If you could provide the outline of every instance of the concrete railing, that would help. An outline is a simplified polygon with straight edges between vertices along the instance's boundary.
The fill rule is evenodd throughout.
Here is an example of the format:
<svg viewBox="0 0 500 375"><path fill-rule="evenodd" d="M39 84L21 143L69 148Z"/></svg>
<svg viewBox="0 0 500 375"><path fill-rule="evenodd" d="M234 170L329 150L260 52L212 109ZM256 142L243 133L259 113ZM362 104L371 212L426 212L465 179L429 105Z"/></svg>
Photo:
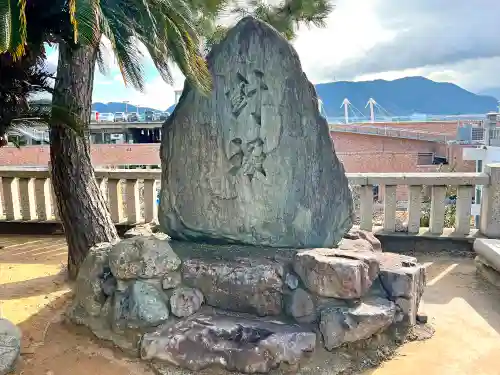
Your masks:
<svg viewBox="0 0 500 375"><path fill-rule="evenodd" d="M431 199L429 231L433 234L443 233L446 202L446 186L457 186L455 233L464 236L470 233L471 225L471 209L474 185L483 185L481 208L481 231L489 236L500 237L500 165L489 165L483 173L382 173L348 174L350 185L360 185L360 227L365 230L373 230L373 186L377 185L384 190L384 231L395 231L397 200L396 196L397 186L408 185L408 233L417 233L420 229L420 221L422 205L422 186L430 187ZM157 216L157 194L161 170L124 170L96 169L96 177L106 199L114 222L118 224L135 224L153 221ZM2 191L0 210L0 215L4 221L50 222L58 219L48 168L26 168L0 167Z"/></svg>
<svg viewBox="0 0 500 375"><path fill-rule="evenodd" d="M469 235L471 228L471 211L475 185L490 186L490 176L486 173L434 173L371 173L349 174L349 180L351 184L361 186L360 195L360 229L371 231L373 226L373 209L374 205L373 192L373 186L380 186L384 191L383 208L384 217L383 224L384 231L394 232L396 228L397 186L407 186L408 192L407 209L408 215L408 233L418 233L420 229L420 222L422 211L422 197L423 185L430 189L430 202L429 233L434 234L442 234L445 222L446 198L446 192L447 186L457 186L457 193L455 217L455 234L460 235Z"/></svg>

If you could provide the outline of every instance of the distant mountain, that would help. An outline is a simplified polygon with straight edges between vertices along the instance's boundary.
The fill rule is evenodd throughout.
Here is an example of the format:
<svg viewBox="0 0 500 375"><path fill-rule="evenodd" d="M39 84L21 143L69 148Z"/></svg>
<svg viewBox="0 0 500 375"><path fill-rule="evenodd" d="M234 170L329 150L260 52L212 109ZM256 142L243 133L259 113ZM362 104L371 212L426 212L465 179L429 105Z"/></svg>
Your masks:
<svg viewBox="0 0 500 375"><path fill-rule="evenodd" d="M97 111L100 113L109 113L124 112L128 111L129 112L137 112L137 108L139 108L139 113L143 113L148 110L159 111L163 111L161 110L148 107L137 107L130 104L126 105L125 103L116 102L112 102L106 103L97 102L92 104L92 110Z"/></svg>
<svg viewBox="0 0 500 375"><path fill-rule="evenodd" d="M500 100L500 87L495 87L497 88L490 88L482 91L477 94L481 95L484 95L491 96L498 100Z"/></svg>
<svg viewBox="0 0 500 375"><path fill-rule="evenodd" d="M348 98L352 105L368 116L370 111L365 107L368 100L372 98L392 116L408 116L416 113L434 115L484 114L497 108L497 100L493 97L474 94L454 84L437 82L421 77L407 77L391 81L379 80L360 82L353 82L341 81L316 85L316 90L324 105L325 110L329 117L343 116L344 112L340 107L344 99Z"/></svg>
<svg viewBox="0 0 500 375"><path fill-rule="evenodd" d="M407 77L391 81L380 80L356 82L342 81L319 84L315 85L317 92L323 103L325 111L328 117L340 117L344 115L344 110L340 108L344 99L348 98L352 105L368 117L369 109L364 107L371 97L386 111L388 116L409 116L416 113L422 114L437 115L485 114L490 111L497 111L497 99L492 96L474 94L454 84L437 82L421 77ZM125 104L112 102L107 104L101 103L93 103L93 109L101 112L125 112ZM136 107L128 104L128 112L136 112ZM176 106L172 105L166 110L171 113ZM152 108L140 107L141 113ZM500 98L500 87L498 93Z"/></svg>

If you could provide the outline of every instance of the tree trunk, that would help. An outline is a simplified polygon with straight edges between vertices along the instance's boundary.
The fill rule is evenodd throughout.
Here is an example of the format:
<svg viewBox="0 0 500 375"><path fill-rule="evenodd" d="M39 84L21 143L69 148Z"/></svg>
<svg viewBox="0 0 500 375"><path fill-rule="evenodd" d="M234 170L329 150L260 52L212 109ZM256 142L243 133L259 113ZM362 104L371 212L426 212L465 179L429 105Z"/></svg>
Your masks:
<svg viewBox="0 0 500 375"><path fill-rule="evenodd" d="M50 134L50 153L52 169L52 180L60 217L62 221L68 245L68 270L70 278L75 278L82 263L90 247L101 242L112 242L118 239L117 232L96 179L90 156L90 149L88 137L88 126L90 118L93 83L96 58L96 49L92 47L81 47L75 50L62 43L59 46L59 59L53 97L54 110L63 109L68 111L70 120L80 126L84 126L85 136L81 136L66 126L60 116L56 117L51 125Z"/></svg>

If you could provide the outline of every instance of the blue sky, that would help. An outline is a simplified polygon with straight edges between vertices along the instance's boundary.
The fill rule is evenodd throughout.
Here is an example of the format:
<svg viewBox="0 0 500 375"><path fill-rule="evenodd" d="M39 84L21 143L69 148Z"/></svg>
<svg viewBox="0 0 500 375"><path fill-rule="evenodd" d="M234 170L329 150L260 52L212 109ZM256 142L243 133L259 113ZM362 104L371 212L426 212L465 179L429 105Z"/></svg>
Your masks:
<svg viewBox="0 0 500 375"><path fill-rule="evenodd" d="M498 38L500 27L497 17L500 12L500 2L496 0L477 0L473 2L450 0L334 0L335 8L322 29L302 27L293 43L301 59L303 68L310 80L314 83L348 80L395 79L403 77L420 75L436 81L455 83L475 93L492 88L500 88L500 75L497 70L500 65L500 44ZM109 70L107 74L95 73L93 100L105 102L126 100L133 104L146 105L160 109L167 109L174 101L174 90L183 88L183 76L174 65L172 71L174 79L173 86L162 81L148 57L144 61L146 84L143 94L125 86L113 58L107 55ZM54 67L57 63L57 50L49 50L48 63Z"/></svg>

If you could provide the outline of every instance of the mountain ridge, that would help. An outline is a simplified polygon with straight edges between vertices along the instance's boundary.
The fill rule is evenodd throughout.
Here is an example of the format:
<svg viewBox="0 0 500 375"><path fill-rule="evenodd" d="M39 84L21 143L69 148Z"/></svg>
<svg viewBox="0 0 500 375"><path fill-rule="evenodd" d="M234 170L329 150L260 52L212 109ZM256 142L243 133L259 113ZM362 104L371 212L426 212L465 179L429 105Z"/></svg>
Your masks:
<svg viewBox="0 0 500 375"><path fill-rule="evenodd" d="M348 98L352 105L356 108L365 116L369 117L369 109L365 107L369 99L373 98L383 110L379 109L386 116L410 116L416 113L431 115L456 115L481 114L497 110L497 100L494 96L476 94L462 88L455 84L447 82L436 82L420 76L402 78L390 81L381 79L369 81L340 81L316 84L315 86L318 96L322 100L324 109L328 117L340 117L344 116L344 109L340 107L344 99ZM93 103L92 109L101 112L124 112L126 104L117 102L103 103ZM141 113L147 110L161 110L148 107L138 107ZM129 104L127 110L134 113L137 107ZM166 110L172 112L174 104Z"/></svg>

